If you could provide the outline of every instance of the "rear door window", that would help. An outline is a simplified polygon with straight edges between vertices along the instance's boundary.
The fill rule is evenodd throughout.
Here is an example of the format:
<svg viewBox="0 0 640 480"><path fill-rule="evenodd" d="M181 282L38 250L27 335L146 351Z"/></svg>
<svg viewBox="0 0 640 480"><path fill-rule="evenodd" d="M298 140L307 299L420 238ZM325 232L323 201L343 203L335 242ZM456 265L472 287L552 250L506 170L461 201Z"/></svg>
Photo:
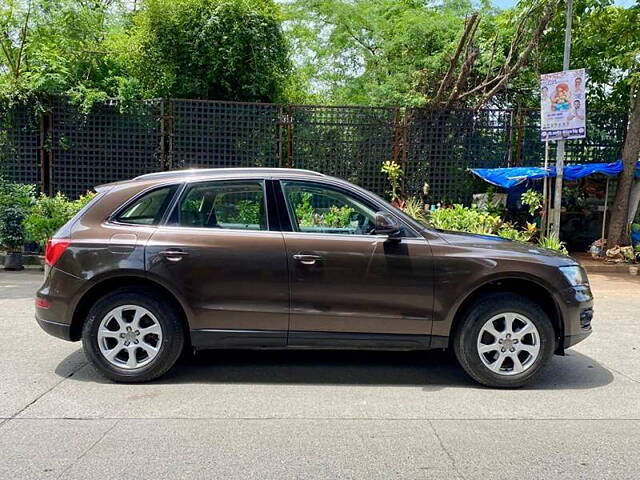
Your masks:
<svg viewBox="0 0 640 480"><path fill-rule="evenodd" d="M263 181L216 181L196 184L189 186L179 202L171 217L169 224L195 228L205 228L266 231L268 228Z"/></svg>

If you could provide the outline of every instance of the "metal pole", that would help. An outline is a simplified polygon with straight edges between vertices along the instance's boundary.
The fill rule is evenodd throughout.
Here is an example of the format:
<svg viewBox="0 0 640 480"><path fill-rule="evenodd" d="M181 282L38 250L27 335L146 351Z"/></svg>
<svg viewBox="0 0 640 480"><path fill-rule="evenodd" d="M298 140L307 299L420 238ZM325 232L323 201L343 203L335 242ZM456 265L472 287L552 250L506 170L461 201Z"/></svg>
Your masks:
<svg viewBox="0 0 640 480"><path fill-rule="evenodd" d="M547 197L548 197L548 178L546 175L543 180L543 211L541 227L541 232L544 232L545 236L547 233L547 227L549 223L548 212L549 201ZM546 173L548 168L549 146L549 142L545 140L545 149L544 168Z"/></svg>
<svg viewBox="0 0 640 480"><path fill-rule="evenodd" d="M553 215L553 233L559 237L560 225L563 178L563 174L565 151L565 140L557 140L556 168L555 193ZM566 24L563 63L563 70L568 70L570 61L570 52L573 2L574 0L567 0Z"/></svg>
<svg viewBox="0 0 640 480"><path fill-rule="evenodd" d="M605 229L607 214L608 199L609 193L609 183L610 179L611 178L607 177L605 192L605 196L604 201L605 199L603 215L602 228L601 239L604 240L605 238Z"/></svg>

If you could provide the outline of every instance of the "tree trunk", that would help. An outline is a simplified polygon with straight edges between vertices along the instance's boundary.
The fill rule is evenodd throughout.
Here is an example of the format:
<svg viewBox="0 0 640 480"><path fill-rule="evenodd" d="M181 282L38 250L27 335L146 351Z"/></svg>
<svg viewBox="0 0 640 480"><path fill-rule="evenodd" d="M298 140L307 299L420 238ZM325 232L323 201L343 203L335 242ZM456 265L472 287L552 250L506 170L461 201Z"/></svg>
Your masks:
<svg viewBox="0 0 640 480"><path fill-rule="evenodd" d="M632 102L630 116L627 133L622 153L622 160L625 167L618 180L618 185L616 195L611 210L611 214L608 232L607 245L610 248L616 245L626 245L629 241L628 226L630 219L628 219L630 195L633 182L636 164L640 151L640 92L637 92L632 98Z"/></svg>

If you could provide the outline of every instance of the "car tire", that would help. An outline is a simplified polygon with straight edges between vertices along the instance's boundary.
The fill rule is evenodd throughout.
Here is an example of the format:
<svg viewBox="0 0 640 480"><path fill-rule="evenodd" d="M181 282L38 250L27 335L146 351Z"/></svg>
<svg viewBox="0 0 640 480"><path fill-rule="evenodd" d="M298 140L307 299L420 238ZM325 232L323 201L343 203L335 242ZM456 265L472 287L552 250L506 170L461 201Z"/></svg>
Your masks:
<svg viewBox="0 0 640 480"><path fill-rule="evenodd" d="M456 358L465 371L476 381L486 386L496 388L518 388L535 381L540 375L552 356L555 348L555 336L554 329L548 316L539 305L523 297L508 293L495 293L482 298L471 306L466 312L454 335L453 345Z"/></svg>
<svg viewBox="0 0 640 480"><path fill-rule="evenodd" d="M174 365L181 354L185 343L185 332L183 322L175 307L151 289L136 287L127 287L112 291L102 297L91 307L83 327L82 340L85 353L90 361L102 375L116 382L133 383L150 381L163 375Z"/></svg>

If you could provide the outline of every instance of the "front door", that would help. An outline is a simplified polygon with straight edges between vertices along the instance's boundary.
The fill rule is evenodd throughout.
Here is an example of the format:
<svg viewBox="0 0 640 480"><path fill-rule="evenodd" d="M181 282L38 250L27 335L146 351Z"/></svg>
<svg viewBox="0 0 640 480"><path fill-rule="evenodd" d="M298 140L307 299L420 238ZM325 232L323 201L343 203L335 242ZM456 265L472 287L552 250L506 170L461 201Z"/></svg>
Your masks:
<svg viewBox="0 0 640 480"><path fill-rule="evenodd" d="M427 346L432 324L433 296L433 264L429 246L426 240L407 227L400 242L375 234L374 222L375 214L381 207L341 187L317 182L281 181L282 189L293 232L283 232L290 269L291 295L291 312L289 346L375 346L378 340L380 346L418 348Z"/></svg>
<svg viewBox="0 0 640 480"><path fill-rule="evenodd" d="M165 224L159 227L147 244L146 253L147 269L151 275L158 276L179 293L191 310L192 343L196 346L285 346L289 311L289 292L286 255L281 231L271 231L266 205L265 182L260 180L198 182L187 186Z"/></svg>

